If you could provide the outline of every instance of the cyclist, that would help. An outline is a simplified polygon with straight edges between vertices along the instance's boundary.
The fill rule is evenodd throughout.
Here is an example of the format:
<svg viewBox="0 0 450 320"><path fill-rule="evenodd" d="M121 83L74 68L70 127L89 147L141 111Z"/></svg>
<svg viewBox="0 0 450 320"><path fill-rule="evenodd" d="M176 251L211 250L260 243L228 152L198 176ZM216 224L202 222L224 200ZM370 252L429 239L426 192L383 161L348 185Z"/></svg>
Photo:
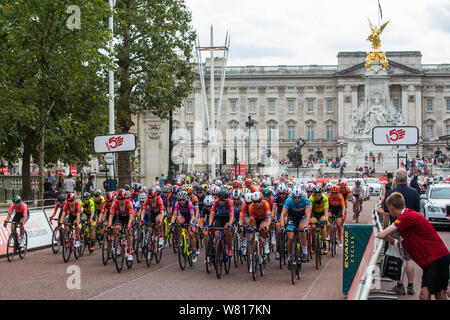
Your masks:
<svg viewBox="0 0 450 320"><path fill-rule="evenodd" d="M52 224L52 219L54 218L57 213L58 215L58 222L61 217L64 206L66 199L66 194L59 194L57 200L53 214L49 219L51 222ZM59 214L58 212L59 209Z"/></svg>
<svg viewBox="0 0 450 320"><path fill-rule="evenodd" d="M327 195L323 194L323 190L321 186L316 186L313 191L313 195L309 198L311 205L312 210L311 219L311 223L317 223L317 221L328 221L328 213L329 207ZM326 226L322 230L322 254L326 255L328 252L326 245ZM316 225L312 224L312 236L314 240L314 235L316 231ZM313 250L314 252L314 248L310 248Z"/></svg>
<svg viewBox="0 0 450 320"><path fill-rule="evenodd" d="M189 223L194 226L195 220L195 210L193 205L188 199L189 197L187 193L182 191L177 194L178 200L175 204L171 222L171 226L175 221L179 224ZM195 227L189 225L188 232L190 240L190 244L193 255L193 262L197 262L197 256L195 231ZM180 234L181 231L179 227L175 235L174 233L174 237Z"/></svg>
<svg viewBox="0 0 450 320"><path fill-rule="evenodd" d="M272 188L270 185L270 181L265 180L262 184L266 186L262 189L263 198L269 203L270 210L272 214L272 212L274 207L274 197L272 196L273 192ZM274 230L275 226L276 225L272 224L270 225L270 229L271 241L272 245L275 245L276 243L275 228Z"/></svg>
<svg viewBox="0 0 450 320"><path fill-rule="evenodd" d="M63 224L66 214L68 217L67 219L69 224L74 224L76 233L75 247L79 247L81 245L80 240L80 229L81 213L82 209L80 203L75 201L75 195L72 193L68 193L66 196L66 202L63 208L63 212L60 220L60 224ZM66 226L66 231L68 231L68 226Z"/></svg>
<svg viewBox="0 0 450 320"><path fill-rule="evenodd" d="M244 232L243 226L250 226L249 207L252 203L252 193L249 192L244 194L244 202L242 205L240 213L235 213L240 215L239 216L239 223L241 230L241 236L243 239L243 255L247 254L246 253L247 243L247 235L244 237L243 231ZM250 190L248 189L243 189L246 190Z"/></svg>
<svg viewBox="0 0 450 320"><path fill-rule="evenodd" d="M213 225L214 221L214 228L225 228L224 232L228 245L228 256L231 257L232 255L232 247L231 234L232 224L234 220L234 211L233 204L229 196L228 192L224 190L220 190L217 195L219 197L214 202L210 213L209 222L209 226ZM218 240L219 232L215 232L215 237L216 241Z"/></svg>
<svg viewBox="0 0 450 320"><path fill-rule="evenodd" d="M287 235L288 263L288 269L292 270L292 264L291 257L294 238L294 231L296 228L301 231L300 236L302 251L301 262L308 262L307 239L306 233L308 230L308 225L310 221L311 211L310 201L303 193L301 188L297 186L292 190L292 194L285 202L282 210L280 219L281 229L282 232L286 231Z"/></svg>
<svg viewBox="0 0 450 320"><path fill-rule="evenodd" d="M237 190L236 189L241 191L242 190L241 186L241 182L237 180L234 180L232 183L233 190Z"/></svg>
<svg viewBox="0 0 450 320"><path fill-rule="evenodd" d="M350 189L345 181L341 181L339 184L339 191L343 197L345 202L345 208L343 212L343 221L345 224L346 219L348 204L350 197L351 190Z"/></svg>
<svg viewBox="0 0 450 320"><path fill-rule="evenodd" d="M241 211L244 200L242 199L242 195L240 190L238 189L234 189L231 194L233 203L234 215L234 222L237 223L238 223L239 219L239 214Z"/></svg>
<svg viewBox="0 0 450 320"><path fill-rule="evenodd" d="M24 226L29 217L29 212L26 204L24 203L19 195L15 195L12 202L13 202L10 207L5 221L4 226L6 229L7 223L10 219L13 212L15 212L12 222L20 223L20 231L19 244L22 248L25 244L25 237L24 239L25 230ZM11 231L12 233L15 225L11 225Z"/></svg>
<svg viewBox="0 0 450 320"><path fill-rule="evenodd" d="M159 236L158 245L161 247L164 243L163 232L161 227L164 216L164 205L162 199L157 195L155 190L150 189L148 192L148 196L144 203L139 217L141 222L150 222L151 224L156 223L156 230ZM149 227L149 233L150 231L150 225Z"/></svg>
<svg viewBox="0 0 450 320"><path fill-rule="evenodd" d="M332 216L335 217L338 234L338 246L341 247L343 238L342 227L342 215L346 208L345 203L344 197L339 192L339 186L332 186L330 189L330 193L327 194L329 205L329 210Z"/></svg>
<svg viewBox="0 0 450 320"><path fill-rule="evenodd" d="M251 196L253 202L249 207L249 214L251 225L251 229L259 229L260 235L264 244L264 254L269 254L270 252L267 234L271 224L271 217L270 206L268 202L263 199L263 195L259 192L254 192ZM249 249L250 257L252 257L255 236L254 236L253 232L248 233ZM250 264L250 273L252 269L252 261Z"/></svg>
<svg viewBox="0 0 450 320"><path fill-rule="evenodd" d="M245 183L245 187L251 191L252 193L257 191L256 187L253 184L252 186L253 181L251 179L247 179L243 182Z"/></svg>
<svg viewBox="0 0 450 320"><path fill-rule="evenodd" d="M95 216L96 210L94 200L88 192L85 192L82 197L80 204L82 209L82 213L81 220L84 221L89 221L90 223L89 230L90 228L90 251L94 251L95 239L95 227L93 223L91 222L96 221L96 214ZM95 191L92 193L95 194Z"/></svg>
<svg viewBox="0 0 450 320"><path fill-rule="evenodd" d="M124 189L120 189L117 195L117 200L115 200L111 208L109 218L109 222L108 229L114 225L113 235L115 240L117 239L120 230L125 230L126 235L127 239L128 250L128 255L127 260L132 262L133 258L133 251L132 226L134 216L133 211L133 207L131 201L126 199L126 191Z"/></svg>
<svg viewBox="0 0 450 320"><path fill-rule="evenodd" d="M199 225L201 230L202 230L205 224L205 221L209 221L210 212L215 199L214 198L214 197L210 195L206 195L203 201L203 206L201 210L200 208L200 214ZM205 240L207 235L205 230Z"/></svg>
<svg viewBox="0 0 450 320"><path fill-rule="evenodd" d="M92 221L100 221L98 219L100 215L103 205L105 201L101 191L97 189L94 194L93 200L95 209L94 214ZM96 235L95 227L91 222L91 251L94 250L94 247Z"/></svg>
<svg viewBox="0 0 450 320"><path fill-rule="evenodd" d="M131 200L133 207L134 212L137 212L139 208L139 201L138 197L142 190L142 185L138 183L134 183L133 186L133 190L130 195L129 200Z"/></svg>
<svg viewBox="0 0 450 320"><path fill-rule="evenodd" d="M272 221L274 221L275 222L276 240L277 247L279 247L278 238L281 231L281 226L280 221L281 215L287 196L288 189L287 188L284 184L280 184L277 190L277 194L274 201L274 205L272 209ZM279 260L280 256L278 249L275 256L275 260Z"/></svg>
<svg viewBox="0 0 450 320"><path fill-rule="evenodd" d="M306 187L306 195L308 199L312 196L313 192L313 190L315 186L313 183L308 183Z"/></svg>
<svg viewBox="0 0 450 320"><path fill-rule="evenodd" d="M361 184L360 180L356 180L355 182L355 186L352 188L350 197L352 198L353 202L353 212L355 212L355 208L357 204L357 202L359 202L360 208L360 212L362 212L363 203L364 195L364 190L362 186L361 188ZM356 221L356 216L354 213L353 217L353 221Z"/></svg>
<svg viewBox="0 0 450 320"><path fill-rule="evenodd" d="M106 192L105 197L105 202L103 202L102 208L100 212L99 219L98 218L99 223L104 223L104 222L109 220L109 216L111 208L113 204L114 199L114 195L113 192ZM106 230L106 225L105 223L102 229L103 234Z"/></svg>

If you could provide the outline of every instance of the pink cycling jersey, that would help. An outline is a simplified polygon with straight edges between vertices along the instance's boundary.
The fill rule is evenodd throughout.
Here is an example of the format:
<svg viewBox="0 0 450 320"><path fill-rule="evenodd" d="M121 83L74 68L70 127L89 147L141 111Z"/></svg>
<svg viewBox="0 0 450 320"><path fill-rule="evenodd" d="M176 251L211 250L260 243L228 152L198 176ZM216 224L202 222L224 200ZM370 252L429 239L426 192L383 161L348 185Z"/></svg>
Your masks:
<svg viewBox="0 0 450 320"><path fill-rule="evenodd" d="M16 211L14 212L21 214L26 218L27 216L28 208L27 210L27 205L24 203L21 204L19 208L18 209L14 203L10 206L9 212L11 215L14 210Z"/></svg>
<svg viewBox="0 0 450 320"><path fill-rule="evenodd" d="M174 212L176 212L179 214L183 214L187 213L188 210L189 214L193 214L194 212L194 207L192 203L192 202L189 201L184 207L181 207L179 202L177 201L174 208Z"/></svg>

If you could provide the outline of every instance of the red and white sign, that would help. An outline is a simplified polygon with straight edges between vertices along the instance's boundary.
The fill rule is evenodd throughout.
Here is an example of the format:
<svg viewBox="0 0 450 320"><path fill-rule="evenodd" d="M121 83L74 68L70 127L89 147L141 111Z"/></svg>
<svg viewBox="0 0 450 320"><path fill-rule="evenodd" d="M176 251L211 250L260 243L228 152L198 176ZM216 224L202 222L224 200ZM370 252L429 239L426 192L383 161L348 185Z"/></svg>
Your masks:
<svg viewBox="0 0 450 320"><path fill-rule="evenodd" d="M4 175L7 176L8 174L8 167L3 167L2 170Z"/></svg>
<svg viewBox="0 0 450 320"><path fill-rule="evenodd" d="M119 134L115 135L98 136L94 138L94 149L96 153L124 152L130 151L134 151L136 148L136 138L134 134Z"/></svg>
<svg viewBox="0 0 450 320"><path fill-rule="evenodd" d="M70 174L75 175L73 176L77 175L77 168L75 167L71 168L70 169Z"/></svg>
<svg viewBox="0 0 450 320"><path fill-rule="evenodd" d="M63 170L59 169L58 171L57 169L57 174L58 176L62 176L63 174Z"/></svg>
<svg viewBox="0 0 450 320"><path fill-rule="evenodd" d="M419 140L419 129L414 126L408 126L398 127L400 126L393 127L382 126L378 127L374 127L372 131L372 141L374 145L389 145L387 146L396 145L417 145Z"/></svg>

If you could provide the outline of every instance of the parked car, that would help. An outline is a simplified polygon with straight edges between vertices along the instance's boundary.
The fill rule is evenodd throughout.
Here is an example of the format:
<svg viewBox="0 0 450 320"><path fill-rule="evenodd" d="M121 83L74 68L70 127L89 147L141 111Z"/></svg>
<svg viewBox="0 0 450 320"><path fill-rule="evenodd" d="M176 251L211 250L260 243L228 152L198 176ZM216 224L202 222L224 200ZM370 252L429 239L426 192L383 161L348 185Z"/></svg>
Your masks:
<svg viewBox="0 0 450 320"><path fill-rule="evenodd" d="M381 194L383 187L382 189L382 184L378 178L366 178L365 180L366 182L369 187L370 195L380 196L379 195Z"/></svg>
<svg viewBox="0 0 450 320"><path fill-rule="evenodd" d="M369 200L370 198L370 190L368 186L362 178L351 178L346 180L347 185L349 186L352 191L355 184L356 180L359 180L361 183L361 187L363 187L364 191L364 200Z"/></svg>
<svg viewBox="0 0 450 320"><path fill-rule="evenodd" d="M420 195L421 203L421 212L424 216L431 224L436 225L450 225L450 184L446 184L433 184L429 186L425 194Z"/></svg>

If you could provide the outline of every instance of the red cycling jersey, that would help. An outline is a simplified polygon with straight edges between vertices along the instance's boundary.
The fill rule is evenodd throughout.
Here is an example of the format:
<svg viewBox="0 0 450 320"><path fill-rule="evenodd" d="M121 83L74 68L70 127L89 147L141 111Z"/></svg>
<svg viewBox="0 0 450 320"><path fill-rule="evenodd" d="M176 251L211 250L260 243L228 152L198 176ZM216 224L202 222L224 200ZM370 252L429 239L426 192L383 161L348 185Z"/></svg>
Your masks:
<svg viewBox="0 0 450 320"><path fill-rule="evenodd" d="M116 213L121 216L133 215L133 208L132 204L130 200L125 200L123 207L122 205L121 207L118 200L114 200L114 202L112 206L110 211L110 215L114 216Z"/></svg>
<svg viewBox="0 0 450 320"><path fill-rule="evenodd" d="M14 203L10 206L9 212L11 215L14 210L17 212L15 213L22 214L26 219L28 210L27 208L27 205L25 203L21 203L20 207L18 209Z"/></svg>
<svg viewBox="0 0 450 320"><path fill-rule="evenodd" d="M154 201L151 201L151 199L147 199L144 203L143 207L143 211L146 212L148 206L151 212L155 212L159 211L160 212L164 212L164 205L162 200L161 197L157 196L156 196Z"/></svg>
<svg viewBox="0 0 450 320"><path fill-rule="evenodd" d="M66 202L64 205L63 212L67 214L67 213L71 215L75 216L80 213L81 213L81 206L79 202L75 202L73 206L71 206Z"/></svg>
<svg viewBox="0 0 450 320"><path fill-rule="evenodd" d="M113 203L113 201L105 201L102 206L101 213L102 214L104 214L106 212L110 213Z"/></svg>

